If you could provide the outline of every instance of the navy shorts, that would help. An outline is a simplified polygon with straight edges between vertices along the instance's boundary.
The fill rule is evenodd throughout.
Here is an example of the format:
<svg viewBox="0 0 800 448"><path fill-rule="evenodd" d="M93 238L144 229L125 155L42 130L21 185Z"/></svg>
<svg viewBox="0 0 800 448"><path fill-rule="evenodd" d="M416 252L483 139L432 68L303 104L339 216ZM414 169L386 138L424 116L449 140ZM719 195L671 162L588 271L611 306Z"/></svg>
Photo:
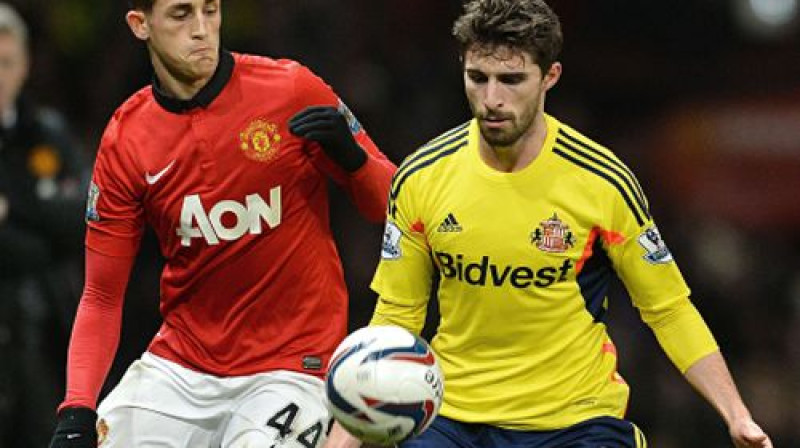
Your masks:
<svg viewBox="0 0 800 448"><path fill-rule="evenodd" d="M641 431L631 422L611 417L594 418L560 430L544 431L526 431L505 429L490 425L465 423L439 416L423 434L398 446L402 448L646 448L647 444Z"/></svg>

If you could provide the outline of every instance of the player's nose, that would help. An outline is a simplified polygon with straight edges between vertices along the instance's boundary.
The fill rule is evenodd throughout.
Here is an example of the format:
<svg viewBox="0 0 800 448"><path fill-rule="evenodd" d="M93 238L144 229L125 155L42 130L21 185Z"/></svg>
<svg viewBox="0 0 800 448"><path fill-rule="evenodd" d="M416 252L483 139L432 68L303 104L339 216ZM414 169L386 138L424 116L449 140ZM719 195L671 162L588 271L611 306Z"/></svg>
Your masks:
<svg viewBox="0 0 800 448"><path fill-rule="evenodd" d="M492 109L496 109L502 107L504 103L503 94L503 87L501 83L494 79L489 79L486 86L484 102L486 107L491 110Z"/></svg>

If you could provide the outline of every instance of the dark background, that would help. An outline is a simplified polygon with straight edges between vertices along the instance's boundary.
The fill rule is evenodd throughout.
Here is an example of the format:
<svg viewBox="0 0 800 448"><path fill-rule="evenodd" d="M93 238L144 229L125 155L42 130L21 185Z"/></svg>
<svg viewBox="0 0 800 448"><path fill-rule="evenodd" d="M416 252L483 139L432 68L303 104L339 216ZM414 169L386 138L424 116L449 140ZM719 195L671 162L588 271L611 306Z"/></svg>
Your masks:
<svg viewBox="0 0 800 448"><path fill-rule="evenodd" d="M800 222L800 37L797 0L682 0L666 2L552 0L552 6L562 19L565 38L563 78L549 95L547 111L613 149L637 173L649 197L652 210L693 291L695 303L713 329L757 421L770 432L777 447L800 446ZM232 0L224 2L223 43L228 49L300 60L329 82L352 109L387 156L397 163L423 142L469 118L450 26L460 10L460 2L436 0ZM124 0L20 0L9 2L20 10L32 29L33 71L26 90L38 101L63 111L90 158L108 118L123 100L150 80L149 62L143 45L134 39L124 23ZM726 429L711 408L697 396L660 351L650 331L642 325L619 286L611 295L610 331L620 351L620 370L633 388L628 416L640 425L655 448L730 447ZM354 218L354 208L337 194L332 215L352 297L351 329L365 325L375 301L367 287L377 260L381 229ZM145 242L127 297L122 345L108 384L113 386L128 363L140 354L157 327L157 277L161 261L151 238ZM775 26L768 27L745 15L748 8L762 9ZM782 21L780 11L794 13L793 19Z"/></svg>

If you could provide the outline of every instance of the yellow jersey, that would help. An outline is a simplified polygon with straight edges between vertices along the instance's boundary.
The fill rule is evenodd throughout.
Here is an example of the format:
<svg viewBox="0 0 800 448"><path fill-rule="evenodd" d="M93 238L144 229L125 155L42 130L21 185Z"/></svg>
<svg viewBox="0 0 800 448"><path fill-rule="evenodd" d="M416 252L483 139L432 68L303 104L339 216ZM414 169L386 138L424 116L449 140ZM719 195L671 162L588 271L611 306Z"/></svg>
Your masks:
<svg viewBox="0 0 800 448"><path fill-rule="evenodd" d="M562 428L595 416L624 416L630 389L616 370L616 351L603 322L607 307L606 290L614 274L622 280L646 323L650 324L673 362L682 370L718 347L689 298L689 290L650 215L647 201L634 175L612 152L546 114L547 136L539 155L524 169L510 173L498 172L484 163L479 154L479 129L475 119L447 132L410 155L396 172L391 189L381 259L371 286L380 296L371 324L396 324L419 333L424 323L427 303L436 284L441 318L432 343L446 379L442 415L465 422L481 422L511 429L542 430Z"/></svg>

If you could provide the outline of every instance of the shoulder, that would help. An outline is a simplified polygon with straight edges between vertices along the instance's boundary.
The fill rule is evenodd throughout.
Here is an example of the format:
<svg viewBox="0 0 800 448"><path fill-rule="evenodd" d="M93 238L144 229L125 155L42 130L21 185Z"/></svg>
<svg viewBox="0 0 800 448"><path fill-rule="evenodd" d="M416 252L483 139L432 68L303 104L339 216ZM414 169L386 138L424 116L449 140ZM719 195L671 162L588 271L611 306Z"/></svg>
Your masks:
<svg viewBox="0 0 800 448"><path fill-rule="evenodd" d="M422 182L427 178L437 178L439 173L450 166L456 160L452 157L467 146L470 126L471 121L467 121L435 137L411 153L400 165L394 176L392 187L392 195L396 197L400 189L410 181Z"/></svg>
<svg viewBox="0 0 800 448"><path fill-rule="evenodd" d="M467 121L441 134L425 143L407 156L398 169L412 169L410 168L422 169L435 164L440 161L448 160L447 157L455 153L459 150L467 145L470 125L471 121Z"/></svg>
<svg viewBox="0 0 800 448"><path fill-rule="evenodd" d="M627 167L621 159L610 149L566 124L557 121L556 144L556 149L569 154L580 157L585 160L627 169Z"/></svg>
<svg viewBox="0 0 800 448"><path fill-rule="evenodd" d="M298 61L290 59L275 59L265 56L251 54L237 53L232 53L238 70L242 76L246 77L253 75L258 79L282 80L293 82L300 78L308 77L309 75L314 76L310 69Z"/></svg>
<svg viewBox="0 0 800 448"><path fill-rule="evenodd" d="M565 169L577 173L583 180L586 191L606 194L610 198L620 199L634 214L638 222L642 223L649 218L649 212L646 197L634 173L613 151L567 125L559 122L553 151L565 165Z"/></svg>
<svg viewBox="0 0 800 448"><path fill-rule="evenodd" d="M141 129L142 126L152 122L148 118L153 112L159 110L153 95L151 86L145 86L130 96L115 110L107 124L101 139L101 150L119 146L119 142L123 140L125 135L130 133L132 129Z"/></svg>
<svg viewBox="0 0 800 448"><path fill-rule="evenodd" d="M304 104L330 103L334 104L335 100L332 88L319 76L306 66L298 61L290 59L274 59L264 56L248 54L233 53L236 63L236 76L250 88L274 90L280 89L283 95L288 95L288 100Z"/></svg>
<svg viewBox="0 0 800 448"><path fill-rule="evenodd" d="M590 178L607 183L623 182L628 183L635 182L635 176L628 166L610 149L602 145L566 124L558 123L553 151L558 156L571 168L583 173Z"/></svg>

